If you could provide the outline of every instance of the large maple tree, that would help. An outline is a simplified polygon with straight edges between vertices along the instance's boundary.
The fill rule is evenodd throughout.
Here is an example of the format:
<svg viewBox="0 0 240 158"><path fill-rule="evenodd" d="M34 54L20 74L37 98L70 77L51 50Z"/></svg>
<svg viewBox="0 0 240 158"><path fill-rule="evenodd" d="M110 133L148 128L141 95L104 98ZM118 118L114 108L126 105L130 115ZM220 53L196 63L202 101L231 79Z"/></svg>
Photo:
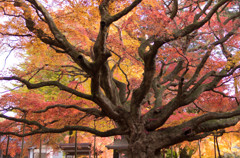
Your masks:
<svg viewBox="0 0 240 158"><path fill-rule="evenodd" d="M88 0L41 1L33 0L0 0L0 15L3 20L0 29L1 45L2 51L16 52L25 62L7 72L2 72L0 81L13 81L18 88L2 96L1 103L2 110L7 111L11 110L18 114L14 117L0 114L0 116L20 126L15 130L7 130L10 128L2 128L0 134L11 135L22 137L42 133L60 133L72 130L84 131L102 137L121 135L128 140L128 157L141 158L153 158L159 156L161 149L185 141L197 140L212 134L212 131L236 125L240 119L240 112L238 98L239 84L238 79L239 73L240 45L239 41L240 11L238 0L170 0L133 0ZM101 127L94 127L90 120L102 120ZM22 124L26 124L26 130L21 130Z"/></svg>

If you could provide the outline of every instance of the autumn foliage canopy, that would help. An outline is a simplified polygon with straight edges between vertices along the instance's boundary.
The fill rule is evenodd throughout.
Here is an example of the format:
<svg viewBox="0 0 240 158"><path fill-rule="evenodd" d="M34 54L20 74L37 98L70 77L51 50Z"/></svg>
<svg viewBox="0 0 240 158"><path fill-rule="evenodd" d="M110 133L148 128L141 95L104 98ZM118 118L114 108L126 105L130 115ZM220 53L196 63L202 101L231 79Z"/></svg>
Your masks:
<svg viewBox="0 0 240 158"><path fill-rule="evenodd" d="M14 88L1 96L0 105L2 112L0 116L6 120L1 123L0 135L12 135L20 137L46 133L61 133L73 130L88 132L100 137L123 136L127 139L129 146L129 157L142 158L149 157L153 158L158 156L159 150L184 141L196 140L209 136L214 131L236 125L240 119L239 97L240 39L239 31L240 21L240 2L236 0L170 0L60 0L46 1L40 0L0 0L0 16L3 20L0 24L0 39L1 53L14 54L23 62L7 70L3 68L1 72L0 81L4 83L12 82ZM4 115L5 111L12 111L16 114L12 116ZM95 119L97 126L92 126ZM22 130L24 124L26 129Z"/></svg>

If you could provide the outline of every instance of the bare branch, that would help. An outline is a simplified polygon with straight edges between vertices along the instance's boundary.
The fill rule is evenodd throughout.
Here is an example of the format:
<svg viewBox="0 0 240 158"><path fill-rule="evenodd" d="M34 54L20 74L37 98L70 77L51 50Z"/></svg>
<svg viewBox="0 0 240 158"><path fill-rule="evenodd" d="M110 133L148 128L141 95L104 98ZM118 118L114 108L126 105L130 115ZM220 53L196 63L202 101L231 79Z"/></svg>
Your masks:
<svg viewBox="0 0 240 158"><path fill-rule="evenodd" d="M239 17L240 17L240 12L238 12L234 14L227 19L225 20L223 24L226 25L230 20L234 20Z"/></svg>
<svg viewBox="0 0 240 158"><path fill-rule="evenodd" d="M54 45L57 47L62 48L62 45L60 44L45 33L42 29L34 27L36 26L34 25L36 25L31 16L28 15L28 12L30 12L30 8L29 7L25 2L20 1L16 3L20 3L15 7L20 7L22 8L24 12L23 15L20 16L23 17L25 21L26 25L26 26L29 30L30 31L36 35L40 40L47 44Z"/></svg>
<svg viewBox="0 0 240 158"><path fill-rule="evenodd" d="M237 97L229 96L225 94L222 92L214 90L211 90L214 92L223 96L224 97L235 99L237 103L237 105L240 105L238 101L238 98Z"/></svg>
<svg viewBox="0 0 240 158"><path fill-rule="evenodd" d="M219 77L227 77L233 75L233 74L236 70L240 68L240 65L239 65L237 66L236 66L233 68L228 72L227 71L217 74L212 74L212 76Z"/></svg>
<svg viewBox="0 0 240 158"><path fill-rule="evenodd" d="M116 53L114 51L110 50L111 52L115 54L115 55L119 57L119 62L117 64L120 70L123 74L124 75L127 82L127 86L125 84L126 83L123 83L114 79L115 84L117 82L121 83L122 87L124 87L125 87L125 88L124 88L121 90L122 92L120 95L121 98L122 96L122 103L125 103L128 98L130 94L130 83L128 79L127 75L122 68L121 69L120 63L122 59L121 56L120 56ZM125 91L126 87L127 87L128 90L127 95L127 96L125 95L126 93ZM122 93L124 92L124 94Z"/></svg>
<svg viewBox="0 0 240 158"><path fill-rule="evenodd" d="M194 73L190 80L184 85L184 88L185 90L195 82L200 72L204 66L206 62L210 55L213 48L214 47L210 48L207 52L203 57L200 63L201 64L198 64L197 68Z"/></svg>
<svg viewBox="0 0 240 158"><path fill-rule="evenodd" d="M162 84L164 84L169 81L173 81L177 76L178 73L180 73L181 69L182 71L184 67L183 66L184 60L182 60L180 59L177 63L177 64L174 69L171 73L164 77L163 76L163 80L159 83Z"/></svg>
<svg viewBox="0 0 240 158"><path fill-rule="evenodd" d="M24 19L25 18L21 15L8 14L5 10L4 7L0 7L3 11L3 14L7 16L16 17L20 17Z"/></svg>
<svg viewBox="0 0 240 158"><path fill-rule="evenodd" d="M7 61L8 58L15 48L12 48L9 52L6 58L5 57L4 64L2 69L3 71L6 65Z"/></svg>
<svg viewBox="0 0 240 158"><path fill-rule="evenodd" d="M116 128L109 130L103 132L89 127L83 126L65 126L62 128L58 128L60 129L54 128L46 128L34 130L30 132L27 132L23 134L21 134L17 132L10 132L0 131L0 134L3 135L13 135L19 137L24 137L37 134L46 133L61 133L72 130L82 131L91 133L97 136L103 137L107 137L117 135L122 135L127 133L127 131L122 131L121 129L117 128Z"/></svg>
<svg viewBox="0 0 240 158"><path fill-rule="evenodd" d="M6 118L5 119L13 121L18 122L24 123L28 125L32 125L36 126L40 129L46 128L38 122L36 121L30 121L26 119L17 118L4 115L5 114L0 114L1 119L2 118Z"/></svg>
<svg viewBox="0 0 240 158"><path fill-rule="evenodd" d="M67 40L63 34L59 31L53 20L51 16L48 12L43 5L36 0L28 0L33 6L42 13L50 29L57 41L63 45L64 45L65 48L69 47L73 47L72 46ZM58 47L63 48L63 47L58 46ZM31 28L30 26L29 28Z"/></svg>
<svg viewBox="0 0 240 158"><path fill-rule="evenodd" d="M30 34L24 34L14 33L16 34L8 33L4 33L0 32L1 35L5 36L9 36L22 37L32 37L32 35Z"/></svg>
<svg viewBox="0 0 240 158"><path fill-rule="evenodd" d="M26 80L16 76L11 76L13 77L0 77L0 80L15 80L20 82L26 85L28 89L36 89L41 87L50 86L55 86L59 88L61 90L68 92L77 96L83 98L90 100L93 100L92 96L90 95L85 94L68 87L62 84L57 81L50 81L42 82L34 84L33 84Z"/></svg>
<svg viewBox="0 0 240 158"><path fill-rule="evenodd" d="M195 15L194 20L195 21L196 21L204 14L206 14L206 10L210 7L213 1L214 0L208 0L207 4L205 5L203 11L202 9L200 13ZM198 4L200 10L202 8L199 6L199 2Z"/></svg>
<svg viewBox="0 0 240 158"><path fill-rule="evenodd" d="M219 44L221 44L225 42L236 33L240 25L239 23L239 25L235 27L228 33L222 38L217 41L211 44L214 45L215 45L215 46Z"/></svg>
<svg viewBox="0 0 240 158"><path fill-rule="evenodd" d="M181 37L186 36L188 34L201 27L207 22L208 22L218 9L223 5L229 1L230 0L223 0L219 2L209 11L209 12L204 19L198 22L195 22L187 26L183 29L179 31L173 35L174 37L173 39L169 38L164 40L166 41L175 39Z"/></svg>
<svg viewBox="0 0 240 158"><path fill-rule="evenodd" d="M154 35L147 40L142 42L140 46L139 47L138 52L140 56L144 61L144 66L145 64L144 70L143 79L140 86L136 89L134 89L132 96L130 112L133 115L131 116L139 117L140 113L139 112L141 103L149 91L152 85L154 77L156 70L156 57L159 47L164 43L160 43L154 44L152 47L150 44L152 41L154 37ZM148 45L150 48L150 50L146 52L145 51L146 47L147 48Z"/></svg>
<svg viewBox="0 0 240 158"><path fill-rule="evenodd" d="M173 0L173 5L170 18L171 19L173 20L176 15L177 15L178 7L178 0Z"/></svg>
<svg viewBox="0 0 240 158"><path fill-rule="evenodd" d="M230 120L234 119L236 121L229 121L229 123L233 123L233 124L237 123L240 119L240 109L238 109L232 112L219 113L215 112L210 112L201 116L198 117L191 120L192 123L194 123L194 126L197 127L201 124L207 121L215 120L221 124L221 122L224 124L225 124L224 121L220 121L222 120L220 119L226 119L226 123L228 123L228 119Z"/></svg>
<svg viewBox="0 0 240 158"><path fill-rule="evenodd" d="M192 103L200 110L204 112L210 112L208 111L207 111L198 106L195 102Z"/></svg>
<svg viewBox="0 0 240 158"><path fill-rule="evenodd" d="M97 117L102 117L105 115L102 112L95 108L82 108L76 105L70 105L56 104L57 105L53 105L49 106L42 110L34 111L32 112L35 113L42 113L54 108L60 108L69 109L71 108L76 109L80 111L84 112L88 114L95 115Z"/></svg>
<svg viewBox="0 0 240 158"><path fill-rule="evenodd" d="M115 15L111 17L110 18L108 22L107 21L107 25L109 25L113 22L118 20L122 17L127 14L133 9L140 3L141 3L142 0L135 0L131 5L127 7L123 10Z"/></svg>

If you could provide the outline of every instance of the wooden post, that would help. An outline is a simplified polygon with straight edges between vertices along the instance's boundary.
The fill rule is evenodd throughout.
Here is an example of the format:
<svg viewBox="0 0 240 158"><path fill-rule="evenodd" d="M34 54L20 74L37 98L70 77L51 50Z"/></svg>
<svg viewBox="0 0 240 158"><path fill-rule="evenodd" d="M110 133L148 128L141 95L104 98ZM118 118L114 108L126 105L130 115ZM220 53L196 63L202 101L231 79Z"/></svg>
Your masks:
<svg viewBox="0 0 240 158"><path fill-rule="evenodd" d="M216 147L215 134L213 135L214 139L214 157L217 158L216 155Z"/></svg>
<svg viewBox="0 0 240 158"><path fill-rule="evenodd" d="M75 158L77 158L77 130L74 132L76 132L75 135Z"/></svg>
<svg viewBox="0 0 240 158"><path fill-rule="evenodd" d="M199 150L199 158L201 158L201 149L200 144L201 140L199 138L198 142Z"/></svg>
<svg viewBox="0 0 240 158"><path fill-rule="evenodd" d="M73 131L71 129L69 132L69 143L71 143L71 136L73 133Z"/></svg>
<svg viewBox="0 0 240 158"><path fill-rule="evenodd" d="M220 150L219 147L217 137L219 136L215 136L217 148L218 152L219 158L221 158Z"/></svg>
<svg viewBox="0 0 240 158"><path fill-rule="evenodd" d="M119 158L119 154L115 148L113 151L113 158Z"/></svg>
<svg viewBox="0 0 240 158"><path fill-rule="evenodd" d="M94 150L93 148L94 152L94 158L97 158L96 151L96 135L94 135ZM96 129L95 118L94 120L94 129Z"/></svg>
<svg viewBox="0 0 240 158"><path fill-rule="evenodd" d="M21 148L20 158L24 158L23 157L24 143L24 137L22 137L22 141ZM25 134L25 123L23 123L23 134ZM24 119L26 119L26 114L24 112Z"/></svg>
<svg viewBox="0 0 240 158"><path fill-rule="evenodd" d="M10 136L7 136L7 141L6 154L6 158L8 158L8 152L10 139Z"/></svg>
<svg viewBox="0 0 240 158"><path fill-rule="evenodd" d="M0 158L3 158L3 152L1 148L0 151ZM2 143L2 138L1 140L2 136L0 134L0 143Z"/></svg>
<svg viewBox="0 0 240 158"><path fill-rule="evenodd" d="M42 156L42 138L40 134L40 141L39 154L39 158L43 157Z"/></svg>

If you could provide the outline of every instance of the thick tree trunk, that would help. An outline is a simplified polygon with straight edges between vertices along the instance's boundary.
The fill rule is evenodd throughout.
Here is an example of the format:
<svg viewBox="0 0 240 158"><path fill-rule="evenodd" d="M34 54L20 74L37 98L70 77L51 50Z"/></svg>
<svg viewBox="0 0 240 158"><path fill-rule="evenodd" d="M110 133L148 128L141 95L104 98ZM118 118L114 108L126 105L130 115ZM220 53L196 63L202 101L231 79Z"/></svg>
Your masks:
<svg viewBox="0 0 240 158"><path fill-rule="evenodd" d="M148 152L147 149L148 151L148 145L144 140L144 136L139 136L138 138L134 140L133 137L131 141L130 139L131 142L129 142L129 145L128 158L147 158L151 156L153 158L154 158L152 153L150 156Z"/></svg>
<svg viewBox="0 0 240 158"><path fill-rule="evenodd" d="M161 152L151 151L152 150L147 151L145 150L148 150L147 145L140 145L142 146L138 148L133 151L132 149L132 151L128 153L128 158L163 158L161 154ZM142 149L144 150L141 150Z"/></svg>
<svg viewBox="0 0 240 158"><path fill-rule="evenodd" d="M161 154L161 150L159 149L153 148L155 147L151 145L151 140L147 140L151 138L151 137L149 138L147 137L145 132L143 132L143 134L136 139L136 140L129 144L128 158L160 158Z"/></svg>
<svg viewBox="0 0 240 158"><path fill-rule="evenodd" d="M173 130L167 131L169 130L155 131L147 131L142 122L141 121L137 122L139 121L134 122L134 119L132 120L129 119L131 132L130 133L126 138L128 141L129 145L128 154L128 158L163 158L162 151L163 148L171 146L172 141L175 141L173 137L177 135L174 131L174 134L169 132Z"/></svg>

